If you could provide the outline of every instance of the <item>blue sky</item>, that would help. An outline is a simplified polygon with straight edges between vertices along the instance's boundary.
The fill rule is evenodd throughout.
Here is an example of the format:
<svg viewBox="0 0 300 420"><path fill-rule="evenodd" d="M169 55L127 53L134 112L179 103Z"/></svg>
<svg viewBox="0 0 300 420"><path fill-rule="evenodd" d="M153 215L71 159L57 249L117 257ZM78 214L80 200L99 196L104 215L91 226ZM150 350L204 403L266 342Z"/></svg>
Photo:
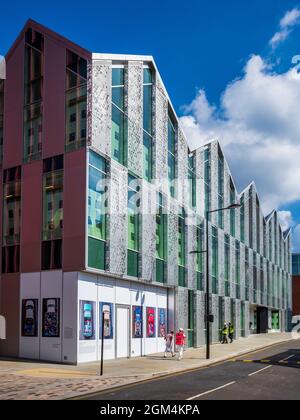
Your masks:
<svg viewBox="0 0 300 420"><path fill-rule="evenodd" d="M34 19L69 38L80 45L94 52L145 54L153 55L173 103L179 115L183 114L183 106L190 104L197 96L197 92L202 89L209 104L218 113L222 113L222 95L230 83L243 76L243 70L250 57L254 54L273 64L273 70L277 74L285 73L291 66L291 58L300 53L299 37L300 33L300 26L296 26L291 34L273 50L268 42L279 29L279 22L287 11L299 7L299 1L289 0L197 0L178 1L174 0L133 1L57 1L45 2L27 0L1 3L0 54L4 55L29 17ZM287 197L286 201L281 202L277 200L280 209L292 212L294 224L300 224L300 195L295 198ZM250 177L256 180L259 190L262 178L255 179L256 174L249 173L243 178L243 182L251 181ZM236 167L234 175L238 182L239 175ZM263 184L260 189L265 192ZM245 187L237 182L240 188Z"/></svg>

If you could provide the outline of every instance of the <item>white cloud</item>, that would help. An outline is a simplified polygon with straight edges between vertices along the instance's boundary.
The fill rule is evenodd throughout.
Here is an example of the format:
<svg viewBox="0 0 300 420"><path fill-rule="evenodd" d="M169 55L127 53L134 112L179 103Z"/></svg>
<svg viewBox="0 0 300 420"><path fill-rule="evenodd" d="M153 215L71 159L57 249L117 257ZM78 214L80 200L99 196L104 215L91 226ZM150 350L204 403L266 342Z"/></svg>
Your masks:
<svg viewBox="0 0 300 420"><path fill-rule="evenodd" d="M280 223L281 227L283 231L287 230L290 227L292 227L294 223L291 211L287 211L283 210L284 211L278 211L278 219Z"/></svg>
<svg viewBox="0 0 300 420"><path fill-rule="evenodd" d="M229 84L222 95L220 110L209 103L203 90L199 91L191 104L185 107L181 123L192 149L197 147L215 138L219 139L223 146L237 185L240 190L254 180L258 189L265 213L280 206L300 199L300 76L294 68L282 74L274 73L269 65L259 56L254 55L248 60L242 77Z"/></svg>
<svg viewBox="0 0 300 420"><path fill-rule="evenodd" d="M300 23L300 10L297 8L295 8L291 10L286 12L282 19L281 19L279 24L280 30L274 34L270 41L269 40L269 44L273 49L275 48L281 43L286 40L292 31L294 27Z"/></svg>

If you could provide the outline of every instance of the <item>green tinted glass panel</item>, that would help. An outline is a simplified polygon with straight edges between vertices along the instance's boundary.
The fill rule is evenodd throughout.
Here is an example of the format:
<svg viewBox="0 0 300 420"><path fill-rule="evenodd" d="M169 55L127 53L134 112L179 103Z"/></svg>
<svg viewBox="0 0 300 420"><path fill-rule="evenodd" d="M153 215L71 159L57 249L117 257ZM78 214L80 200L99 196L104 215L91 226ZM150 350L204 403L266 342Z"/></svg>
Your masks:
<svg viewBox="0 0 300 420"><path fill-rule="evenodd" d="M113 87L112 90L112 101L116 106L122 110L124 110L124 88L122 87Z"/></svg>
<svg viewBox="0 0 300 420"><path fill-rule="evenodd" d="M126 166L127 162L127 120L124 114L118 109L114 106L112 106L112 158L122 164Z"/></svg>
<svg viewBox="0 0 300 420"><path fill-rule="evenodd" d="M134 277L138 277L138 252L132 251L133 250L128 250L128 257L127 274L130 276Z"/></svg>
<svg viewBox="0 0 300 420"><path fill-rule="evenodd" d="M185 279L185 268L180 266L178 268L178 285L182 287L185 287L186 286Z"/></svg>
<svg viewBox="0 0 300 420"><path fill-rule="evenodd" d="M113 68L112 71L112 86L120 86L124 85L124 68Z"/></svg>
<svg viewBox="0 0 300 420"><path fill-rule="evenodd" d="M105 242L92 238L88 238L88 265L90 268L94 268L104 270L105 268Z"/></svg>
<svg viewBox="0 0 300 420"><path fill-rule="evenodd" d="M106 240L106 205L105 196L106 174L90 166L89 171L88 212L88 235L94 237L98 239Z"/></svg>
<svg viewBox="0 0 300 420"><path fill-rule="evenodd" d="M152 86L150 85L145 85L143 88L143 127L151 136L152 134Z"/></svg>
<svg viewBox="0 0 300 420"><path fill-rule="evenodd" d="M151 69L147 68L145 68L143 72L143 83L146 84L152 84L153 80L152 79L152 73Z"/></svg>
<svg viewBox="0 0 300 420"><path fill-rule="evenodd" d="M143 134L143 165L144 177L147 181L151 181L152 177L152 139L145 131Z"/></svg>
<svg viewBox="0 0 300 420"><path fill-rule="evenodd" d="M165 282L165 263L163 260L157 259L156 260L156 282L163 283Z"/></svg>

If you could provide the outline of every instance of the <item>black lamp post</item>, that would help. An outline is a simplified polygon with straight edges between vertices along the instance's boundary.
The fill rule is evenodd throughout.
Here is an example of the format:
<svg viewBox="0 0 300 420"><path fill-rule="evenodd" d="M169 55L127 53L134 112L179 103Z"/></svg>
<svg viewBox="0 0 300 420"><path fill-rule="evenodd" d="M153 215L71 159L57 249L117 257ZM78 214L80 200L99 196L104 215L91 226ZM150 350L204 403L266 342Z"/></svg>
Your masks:
<svg viewBox="0 0 300 420"><path fill-rule="evenodd" d="M233 203L227 207L208 211L206 211L206 251L192 251L191 254L199 254L206 253L206 308L205 313L206 335L206 359L210 359L210 323L213 322L213 317L210 313L210 308L209 301L210 297L209 270L209 234L208 229L209 223L208 225L209 214L223 211L228 210L233 210L241 207L241 204Z"/></svg>

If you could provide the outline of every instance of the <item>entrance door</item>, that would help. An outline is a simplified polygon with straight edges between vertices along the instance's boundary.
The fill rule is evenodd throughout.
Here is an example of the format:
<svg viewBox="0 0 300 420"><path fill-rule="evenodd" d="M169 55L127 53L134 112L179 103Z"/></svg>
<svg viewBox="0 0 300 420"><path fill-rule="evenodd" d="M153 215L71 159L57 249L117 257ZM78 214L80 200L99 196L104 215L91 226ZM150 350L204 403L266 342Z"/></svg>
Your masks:
<svg viewBox="0 0 300 420"><path fill-rule="evenodd" d="M130 347L129 343L130 337L130 307L118 306L116 308L116 358L130 358L130 350L129 352Z"/></svg>

